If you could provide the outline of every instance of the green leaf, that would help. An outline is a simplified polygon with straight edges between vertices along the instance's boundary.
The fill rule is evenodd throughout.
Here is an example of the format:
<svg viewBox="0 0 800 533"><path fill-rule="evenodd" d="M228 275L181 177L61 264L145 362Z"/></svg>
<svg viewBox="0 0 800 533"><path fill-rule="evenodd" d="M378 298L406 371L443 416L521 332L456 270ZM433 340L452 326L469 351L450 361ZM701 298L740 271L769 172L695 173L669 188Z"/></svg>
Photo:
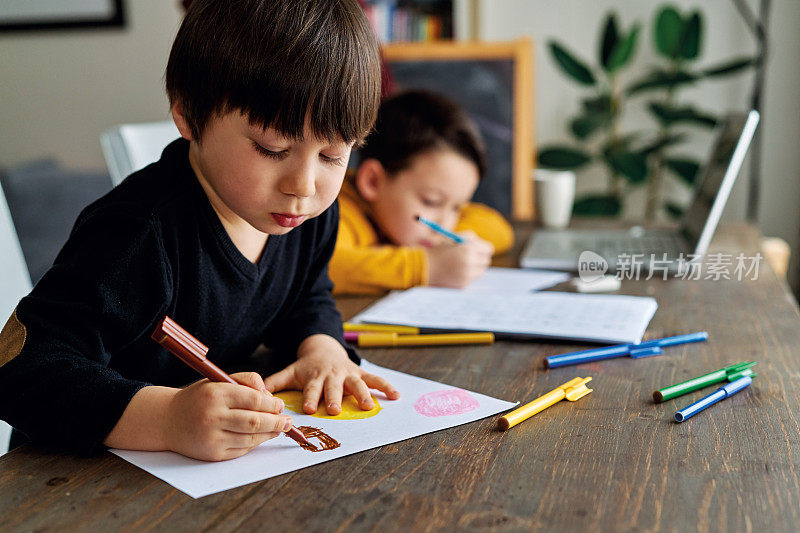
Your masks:
<svg viewBox="0 0 800 533"><path fill-rule="evenodd" d="M626 177L631 183L636 184L644 182L647 177L648 170L646 153L638 152L618 152L610 151L605 154L606 161L612 169Z"/></svg>
<svg viewBox="0 0 800 533"><path fill-rule="evenodd" d="M616 196L610 195L586 195L576 200L573 206L573 214L577 216L614 216L619 214L621 210L621 202Z"/></svg>
<svg viewBox="0 0 800 533"><path fill-rule="evenodd" d="M565 73L575 80L584 85L595 85L595 77L585 64L576 58L562 46L552 40L549 44L551 52L556 63Z"/></svg>
<svg viewBox="0 0 800 533"><path fill-rule="evenodd" d="M677 123L693 123L708 127L714 127L717 122L716 118L712 116L696 110L693 106L677 107L672 107L656 102L651 102L648 107L651 112L659 121L665 127L669 127Z"/></svg>
<svg viewBox="0 0 800 533"><path fill-rule="evenodd" d="M602 147L602 151L604 154L608 152L620 152L631 151L629 148L632 143L642 137L643 132L633 132L611 139Z"/></svg>
<svg viewBox="0 0 800 533"><path fill-rule="evenodd" d="M757 65L757 60L754 58L738 58L728 62L703 70L702 75L708 77L714 77L732 74L749 67Z"/></svg>
<svg viewBox="0 0 800 533"><path fill-rule="evenodd" d="M675 204L667 201L664 205L664 209L671 218L676 219L680 218L683 214L685 210L684 208Z"/></svg>
<svg viewBox="0 0 800 533"><path fill-rule="evenodd" d="M654 152L662 149L668 146L676 144L683 141L687 135L683 133L668 134L670 135L661 136L651 144L646 146L640 150L640 152L649 155Z"/></svg>
<svg viewBox="0 0 800 533"><path fill-rule="evenodd" d="M658 13L655 25L655 34L656 48L659 53L664 56L671 59L676 57L680 43L683 27L683 22L681 17L677 10L671 6L667 6Z"/></svg>
<svg viewBox="0 0 800 533"><path fill-rule="evenodd" d="M683 180L686 184L690 186L694 185L698 173L701 165L696 161L688 158L683 158L673 157L673 158L664 158L664 165L671 170Z"/></svg>
<svg viewBox="0 0 800 533"><path fill-rule="evenodd" d="M697 75L685 71L669 72L658 70L649 74L626 89L626 93L630 96L647 90L664 89L672 88L680 85L693 83L697 79Z"/></svg>
<svg viewBox="0 0 800 533"><path fill-rule="evenodd" d="M582 102L583 107L587 114L592 113L606 113L611 114L613 109L611 95L607 94L604 94L599 96L583 99Z"/></svg>
<svg viewBox="0 0 800 533"><path fill-rule="evenodd" d="M604 27L600 50L600 63L604 69L608 71L609 60L619 40L619 34L617 28L615 15L612 13L607 18Z"/></svg>
<svg viewBox="0 0 800 533"><path fill-rule="evenodd" d="M633 55L635 49L638 36L640 29L638 23L625 38L621 40L614 49L608 61L608 64L606 70L610 73L617 70L629 62Z"/></svg>
<svg viewBox="0 0 800 533"><path fill-rule="evenodd" d="M683 25L680 47L677 51L680 57L689 60L695 59L698 57L701 44L702 34L702 19L700 13L695 11Z"/></svg>
<svg viewBox="0 0 800 533"><path fill-rule="evenodd" d="M570 128L572 132L578 139L583 140L589 137L590 135L611 122L611 117L609 114L601 113L587 113L587 114L579 116L573 119L570 124Z"/></svg>
<svg viewBox="0 0 800 533"><path fill-rule="evenodd" d="M539 165L544 168L569 170L579 168L586 164L591 160L591 156L581 150L567 147L556 147L543 150L539 152L537 159Z"/></svg>

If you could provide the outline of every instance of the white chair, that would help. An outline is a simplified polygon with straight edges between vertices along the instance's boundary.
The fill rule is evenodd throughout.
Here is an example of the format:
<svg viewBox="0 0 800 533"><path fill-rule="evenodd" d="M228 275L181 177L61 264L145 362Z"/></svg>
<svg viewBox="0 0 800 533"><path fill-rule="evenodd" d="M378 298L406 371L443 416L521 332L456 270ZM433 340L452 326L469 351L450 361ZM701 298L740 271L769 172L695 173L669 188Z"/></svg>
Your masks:
<svg viewBox="0 0 800 533"><path fill-rule="evenodd" d="M20 299L29 293L31 289L31 281L27 267L3 190L0 184L0 274L0 325L1 329L12 313ZM9 425L4 422L0 421L0 456L7 452L11 429Z"/></svg>
<svg viewBox="0 0 800 533"><path fill-rule="evenodd" d="M125 178L132 173L159 159L162 151L170 142L180 137L179 131L172 120L160 122L131 124L124 124L105 131L100 138L100 142L112 182L116 186Z"/></svg>

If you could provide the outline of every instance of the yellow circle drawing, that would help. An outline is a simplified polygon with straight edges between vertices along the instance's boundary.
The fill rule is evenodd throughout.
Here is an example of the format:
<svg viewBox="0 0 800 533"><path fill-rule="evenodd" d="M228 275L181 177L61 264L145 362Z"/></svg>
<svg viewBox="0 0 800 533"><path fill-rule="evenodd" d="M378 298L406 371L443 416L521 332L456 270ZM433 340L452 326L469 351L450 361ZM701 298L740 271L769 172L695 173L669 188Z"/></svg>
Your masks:
<svg viewBox="0 0 800 533"><path fill-rule="evenodd" d="M342 405L342 412L334 416L327 414L327 411L322 402L315 413L311 416L319 418L343 420L351 420L369 418L376 415L382 409L377 399L372 395L372 399L375 405L373 409L366 411L361 409L353 395L348 395L343 398ZM283 400L286 408L294 412L303 414L303 397L301 391L281 391L273 395Z"/></svg>

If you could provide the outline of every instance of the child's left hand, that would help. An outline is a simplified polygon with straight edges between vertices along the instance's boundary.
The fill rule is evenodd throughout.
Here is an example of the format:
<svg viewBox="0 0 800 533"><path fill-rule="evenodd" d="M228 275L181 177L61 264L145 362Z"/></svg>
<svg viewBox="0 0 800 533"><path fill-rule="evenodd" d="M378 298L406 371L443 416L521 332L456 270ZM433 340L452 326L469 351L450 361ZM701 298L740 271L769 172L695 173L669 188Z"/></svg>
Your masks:
<svg viewBox="0 0 800 533"><path fill-rule="evenodd" d="M389 400L399 399L399 392L384 378L367 373L350 360L345 350L338 341L327 335L317 334L306 338L298 347L298 360L286 368L264 379L264 383L268 391L273 392L285 389L303 390L303 409L305 413L312 414L316 412L323 394L327 413L334 416L340 414L343 394L352 394L362 410L369 410L375 407L369 389L373 388L384 392Z"/></svg>

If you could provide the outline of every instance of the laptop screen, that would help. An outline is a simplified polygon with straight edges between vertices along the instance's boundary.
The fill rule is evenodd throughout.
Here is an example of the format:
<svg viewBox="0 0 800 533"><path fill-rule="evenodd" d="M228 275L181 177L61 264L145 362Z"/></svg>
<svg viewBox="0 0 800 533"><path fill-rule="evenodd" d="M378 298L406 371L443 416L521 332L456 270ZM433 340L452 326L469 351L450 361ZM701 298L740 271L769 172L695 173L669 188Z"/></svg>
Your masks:
<svg viewBox="0 0 800 533"><path fill-rule="evenodd" d="M728 116L725 120L707 163L692 203L683 216L680 231L689 248L697 253L704 253L708 243L703 243L702 250L697 249L702 237L709 233L713 234L742 163L751 139L759 116L755 111L749 115L739 114ZM711 240L709 234L705 240Z"/></svg>

